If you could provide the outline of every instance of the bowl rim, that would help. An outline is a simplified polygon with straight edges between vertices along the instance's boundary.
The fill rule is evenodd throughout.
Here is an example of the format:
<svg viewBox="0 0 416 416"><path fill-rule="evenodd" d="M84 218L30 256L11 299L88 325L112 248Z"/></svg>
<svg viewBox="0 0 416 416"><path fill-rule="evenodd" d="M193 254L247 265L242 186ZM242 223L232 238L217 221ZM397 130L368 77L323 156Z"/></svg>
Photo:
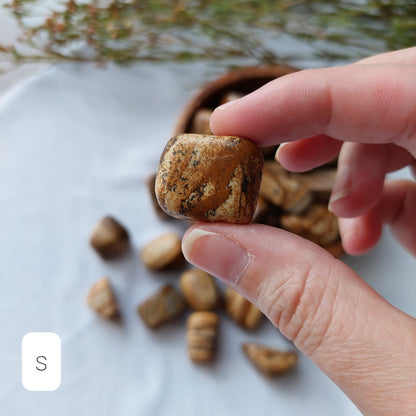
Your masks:
<svg viewBox="0 0 416 416"><path fill-rule="evenodd" d="M209 82L203 84L197 93L189 99L185 106L179 114L173 130L173 135L185 133L191 120L198 109L202 107L204 103L214 94L219 94L222 90L226 91L229 86L237 83L241 83L245 81L260 79L269 79L267 82L279 77L298 71L298 69L285 65L275 64L273 65L240 67L229 71Z"/></svg>

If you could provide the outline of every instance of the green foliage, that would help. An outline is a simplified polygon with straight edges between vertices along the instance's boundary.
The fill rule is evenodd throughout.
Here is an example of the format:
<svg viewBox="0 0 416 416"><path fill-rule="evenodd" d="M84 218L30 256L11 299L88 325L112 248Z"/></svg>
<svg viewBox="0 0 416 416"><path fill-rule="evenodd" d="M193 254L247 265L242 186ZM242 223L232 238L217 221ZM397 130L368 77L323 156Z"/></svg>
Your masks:
<svg viewBox="0 0 416 416"><path fill-rule="evenodd" d="M88 3L71 0L56 4L53 10L45 10L43 0L13 0L7 7L18 23L22 31L22 37L12 45L0 45L0 56L15 62L30 61L91 61L103 64L110 61L124 63L139 61L179 61L195 59L209 59L250 58L257 63L267 63L284 59L302 58L293 51L290 57L283 55L275 45L278 38L284 35L313 46L315 56L330 59L354 59L381 51L413 46L416 38L416 1L354 0L328 1L276 0L194 0L190 1L174 0L92 0Z"/></svg>

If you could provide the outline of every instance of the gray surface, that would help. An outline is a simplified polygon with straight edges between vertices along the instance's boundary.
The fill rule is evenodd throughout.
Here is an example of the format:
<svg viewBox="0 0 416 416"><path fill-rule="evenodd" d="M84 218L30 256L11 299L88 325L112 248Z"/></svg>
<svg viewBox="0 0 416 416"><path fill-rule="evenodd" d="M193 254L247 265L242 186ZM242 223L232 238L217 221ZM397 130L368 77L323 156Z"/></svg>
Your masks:
<svg viewBox="0 0 416 416"><path fill-rule="evenodd" d="M0 415L118 415L240 415L267 414L325 416L351 416L360 414L346 397L303 355L296 371L275 381L263 380L245 360L239 349L240 341L255 340L286 348L291 346L268 322L253 334L243 332L226 319L222 321L218 360L213 366L199 367L188 362L184 345L184 320L152 332L146 329L135 313L136 305L165 282L175 282L177 276L148 273L140 262L138 251L151 237L172 228L184 231L180 226L161 222L153 213L144 180L155 168L161 151L170 134L178 113L195 88L216 72L203 64L161 66L143 65L139 67L98 69L92 66L59 66L24 82L0 98L0 280ZM416 262L385 233L379 245L369 255L345 260L362 276L395 305L416 317ZM62 384L58 392L26 392L20 382L20 346L23 335L31 331L55 331L62 339ZM119 261L106 263L100 260L87 244L90 231L100 217L109 212L126 224L132 235L135 248L130 255ZM124 325L118 326L101 320L85 306L85 296L92 283L104 274L110 276L121 306ZM398 176L408 176L408 172L400 172Z"/></svg>

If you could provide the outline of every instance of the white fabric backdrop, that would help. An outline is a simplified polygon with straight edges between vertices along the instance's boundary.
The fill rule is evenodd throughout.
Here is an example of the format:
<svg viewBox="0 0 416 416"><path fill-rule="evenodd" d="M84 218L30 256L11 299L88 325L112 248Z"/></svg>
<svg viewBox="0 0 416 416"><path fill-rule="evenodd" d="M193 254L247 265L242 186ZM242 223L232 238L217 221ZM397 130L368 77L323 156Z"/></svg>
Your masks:
<svg viewBox="0 0 416 416"><path fill-rule="evenodd" d="M149 273L140 262L138 251L151 238L169 229L185 230L177 223L163 223L153 212L144 179L156 168L161 149L169 138L178 113L195 89L216 73L204 64L172 65L153 65L147 64L128 68L110 67L104 70L88 65L65 65L54 67L9 89L0 99L0 412L4 416L85 415L117 416L144 415L168 416L177 415L270 415L351 416L360 414L347 398L302 354L297 371L273 381L263 379L246 361L240 350L240 342L254 340L286 348L291 345L269 322L253 333L246 333L226 318L222 319L218 358L212 366L196 366L188 361L184 341L185 331L183 319L152 332L145 328L135 312L137 305L163 283L176 281L177 274ZM361 257L344 259L364 278L395 305L416 317L416 261L402 249L387 234L371 253ZM23 335L32 331L55 331L62 338L62 385L56 392L27 392L20 383L20 348ZM131 232L135 249L120 261L102 262L88 246L89 233L96 222L105 214L112 214L121 220ZM121 326L103 321L85 306L85 296L91 284L104 275L111 277L124 319ZM395 176L407 177L407 171L402 171Z"/></svg>

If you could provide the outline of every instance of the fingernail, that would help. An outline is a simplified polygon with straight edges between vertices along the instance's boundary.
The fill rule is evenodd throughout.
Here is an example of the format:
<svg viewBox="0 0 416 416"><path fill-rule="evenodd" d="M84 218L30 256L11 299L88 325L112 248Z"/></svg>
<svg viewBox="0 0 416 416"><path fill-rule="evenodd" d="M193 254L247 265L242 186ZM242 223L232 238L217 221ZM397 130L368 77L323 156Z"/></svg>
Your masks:
<svg viewBox="0 0 416 416"><path fill-rule="evenodd" d="M346 197L350 193L351 181L351 177L350 170L348 166L342 166L338 169L334 187L328 205L328 209L332 212L333 207L334 203Z"/></svg>
<svg viewBox="0 0 416 416"><path fill-rule="evenodd" d="M285 143L281 143L278 148L275 154L275 159L278 163L279 161L279 155L281 151L284 147L288 147L286 146L291 142L283 142Z"/></svg>
<svg viewBox="0 0 416 416"><path fill-rule="evenodd" d="M228 284L235 286L249 265L249 257L247 251L237 243L224 236L201 229L195 229L185 237L182 244L182 248L185 258L194 265L219 278Z"/></svg>

